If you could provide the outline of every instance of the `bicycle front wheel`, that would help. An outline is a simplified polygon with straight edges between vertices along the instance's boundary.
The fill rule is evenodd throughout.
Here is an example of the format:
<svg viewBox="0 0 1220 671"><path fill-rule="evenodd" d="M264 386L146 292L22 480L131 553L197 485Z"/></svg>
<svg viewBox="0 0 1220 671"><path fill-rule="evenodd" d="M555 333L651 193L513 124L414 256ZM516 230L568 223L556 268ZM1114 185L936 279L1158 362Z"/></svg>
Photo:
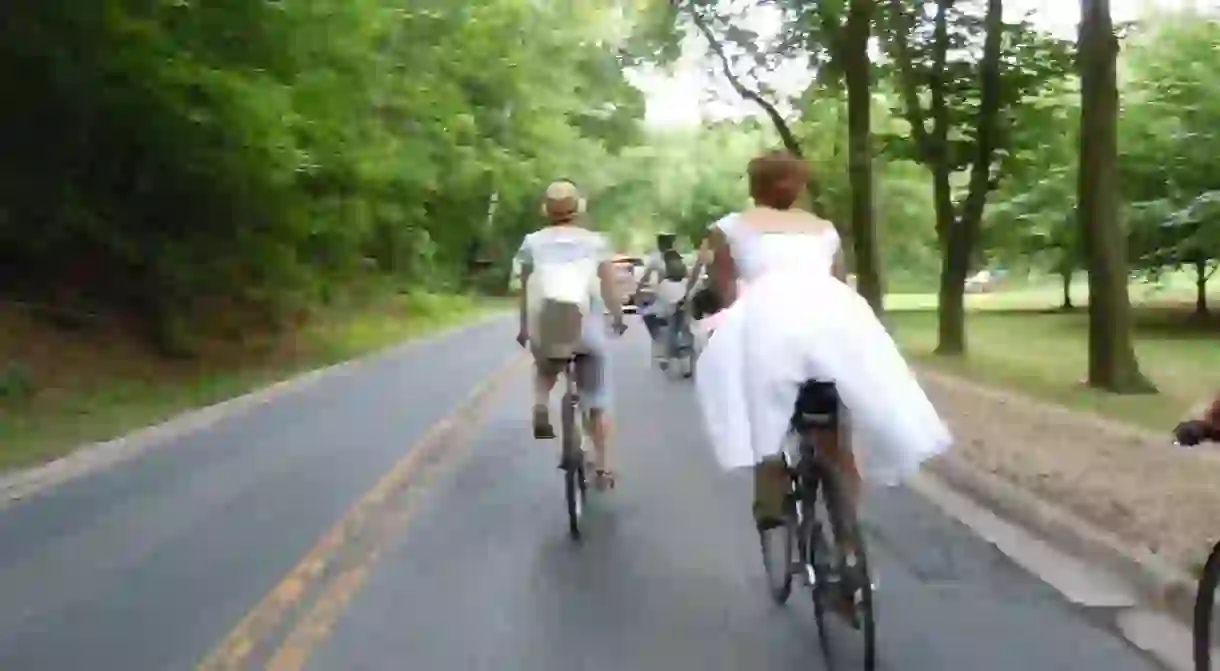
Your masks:
<svg viewBox="0 0 1220 671"><path fill-rule="evenodd" d="M1214 613L1217 589L1220 584L1220 543L1216 544L1204 566L1198 586L1194 614L1194 662L1196 671L1214 671L1211 661L1213 647L1217 642L1217 622Z"/></svg>
<svg viewBox="0 0 1220 671"><path fill-rule="evenodd" d="M580 523L583 513L586 485L584 467L580 465L565 469L565 492L569 521L569 533L572 539L579 540L581 536Z"/></svg>
<svg viewBox="0 0 1220 671"><path fill-rule="evenodd" d="M793 581L795 560L797 556L797 522L794 515L785 515L785 521L777 527L765 530L759 530L760 545L769 592L776 603L781 605L787 602L790 595Z"/></svg>
<svg viewBox="0 0 1220 671"><path fill-rule="evenodd" d="M572 539L579 540L581 536L580 525L583 515L587 486L580 428L577 418L577 401L570 395L564 395L561 420L562 434L562 466L564 471L566 504L569 524L569 532Z"/></svg>
<svg viewBox="0 0 1220 671"><path fill-rule="evenodd" d="M864 671L874 671L876 664L875 618L872 587L865 543L861 527L847 500L841 474L832 464L820 463L816 468L822 504L825 508L834 541L833 548L816 548L824 552L829 550L831 556L815 559L815 565L829 566L836 579L830 586L822 582L814 591L815 606L820 610L837 605L829 600L850 600L852 604L850 625L861 632L863 647L862 654ZM854 550L846 550L844 542L847 538L853 541Z"/></svg>

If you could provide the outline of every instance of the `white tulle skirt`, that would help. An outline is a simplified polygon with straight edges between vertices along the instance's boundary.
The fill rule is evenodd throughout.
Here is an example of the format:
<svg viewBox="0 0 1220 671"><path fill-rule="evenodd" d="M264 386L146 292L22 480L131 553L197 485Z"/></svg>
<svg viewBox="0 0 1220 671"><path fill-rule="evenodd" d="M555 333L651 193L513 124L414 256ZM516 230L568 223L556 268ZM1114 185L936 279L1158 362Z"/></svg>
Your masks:
<svg viewBox="0 0 1220 671"><path fill-rule="evenodd" d="M847 285L830 276L807 273L771 273L748 284L731 307L703 321L700 327L715 327L699 355L696 389L708 435L720 464L727 469L751 466L782 448L800 385L808 379L834 381L851 418L857 462L865 479L892 486L915 472L924 461L947 450L953 438L905 363L891 337L864 300Z"/></svg>

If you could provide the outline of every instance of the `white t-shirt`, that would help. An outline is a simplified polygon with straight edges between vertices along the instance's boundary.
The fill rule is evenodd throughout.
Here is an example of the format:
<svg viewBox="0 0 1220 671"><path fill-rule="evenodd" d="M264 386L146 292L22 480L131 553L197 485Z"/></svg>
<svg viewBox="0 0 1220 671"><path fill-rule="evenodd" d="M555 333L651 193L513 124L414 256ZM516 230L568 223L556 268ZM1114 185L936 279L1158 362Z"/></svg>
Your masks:
<svg viewBox="0 0 1220 671"><path fill-rule="evenodd" d="M668 317L674 313L674 309L685 295L685 282L664 279L656 286L654 302L646 308L646 314Z"/></svg>
<svg viewBox="0 0 1220 671"><path fill-rule="evenodd" d="M659 282L665 277L666 271L666 266L663 254L658 251L652 251L644 259L643 272L641 279L645 276L651 275L650 282L655 284Z"/></svg>
<svg viewBox="0 0 1220 671"><path fill-rule="evenodd" d="M529 234L524 238L516 257L524 272L548 263L569 263L575 261L593 261L596 265L612 259L611 247L603 234L582 227L566 226L550 226ZM600 349L606 336L606 326L604 320L605 307L598 286L598 280L595 276L589 278L590 298L590 311L582 321L583 342L591 349Z"/></svg>

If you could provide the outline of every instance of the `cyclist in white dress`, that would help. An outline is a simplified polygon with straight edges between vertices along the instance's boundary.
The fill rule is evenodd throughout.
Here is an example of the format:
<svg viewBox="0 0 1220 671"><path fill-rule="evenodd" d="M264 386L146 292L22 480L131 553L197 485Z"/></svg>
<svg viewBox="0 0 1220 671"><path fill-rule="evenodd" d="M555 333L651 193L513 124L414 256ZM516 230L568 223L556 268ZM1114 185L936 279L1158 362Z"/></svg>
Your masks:
<svg viewBox="0 0 1220 671"><path fill-rule="evenodd" d="M773 526L782 510L782 491L767 489L766 483L784 484L784 477L772 478L765 472L784 442L800 387L809 380L826 381L831 404L841 403L850 414L853 435L861 439L858 456L836 430L816 439L827 456L841 468L852 505L858 505L862 478L893 485L917 470L921 463L949 448L951 435L915 379L886 330L863 299L845 284L840 238L832 224L793 206L803 190L808 176L804 162L780 151L754 159L749 166L750 189L756 208L724 217L712 226L708 240L713 253L710 270L711 283L725 309L712 318L715 329L701 355L696 387L708 434L723 468L756 467L755 515L761 528Z"/></svg>

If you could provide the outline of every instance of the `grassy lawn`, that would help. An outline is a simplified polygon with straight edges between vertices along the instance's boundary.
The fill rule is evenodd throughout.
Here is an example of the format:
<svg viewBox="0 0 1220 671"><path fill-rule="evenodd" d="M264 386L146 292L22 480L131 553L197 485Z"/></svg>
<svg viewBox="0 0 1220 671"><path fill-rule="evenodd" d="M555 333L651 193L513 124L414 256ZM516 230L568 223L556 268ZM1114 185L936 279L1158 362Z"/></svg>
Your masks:
<svg viewBox="0 0 1220 671"><path fill-rule="evenodd" d="M0 400L0 470L33 464L59 457L82 443L107 439L164 419L182 411L218 402L313 368L343 361L432 331L468 321L505 306L504 301L457 296L415 293L381 297L361 307L338 311L318 319L287 340L258 352L244 351L221 357L208 356L196 361L173 361L155 356L137 342L121 334L59 331L18 311L0 309L0 368L7 361L19 361L28 371L35 393L25 400Z"/></svg>
<svg viewBox="0 0 1220 671"><path fill-rule="evenodd" d="M1160 395L1118 396L1089 390L1082 385L1087 369L1087 317L1085 310L1087 287L1075 286L1073 298L1081 308L1068 314L1057 310L1061 295L1058 287L1033 286L968 297L967 333L969 354L965 360L932 355L936 342L935 295L893 295L886 298L891 328L901 347L917 362L994 385L1010 387L1058 403L1103 414L1165 433L1191 408L1220 389L1220 318L1201 320L1192 317L1193 289L1188 281L1170 282L1166 288L1154 291L1143 285L1132 285L1131 294L1135 310L1136 347L1142 370L1159 387Z"/></svg>

